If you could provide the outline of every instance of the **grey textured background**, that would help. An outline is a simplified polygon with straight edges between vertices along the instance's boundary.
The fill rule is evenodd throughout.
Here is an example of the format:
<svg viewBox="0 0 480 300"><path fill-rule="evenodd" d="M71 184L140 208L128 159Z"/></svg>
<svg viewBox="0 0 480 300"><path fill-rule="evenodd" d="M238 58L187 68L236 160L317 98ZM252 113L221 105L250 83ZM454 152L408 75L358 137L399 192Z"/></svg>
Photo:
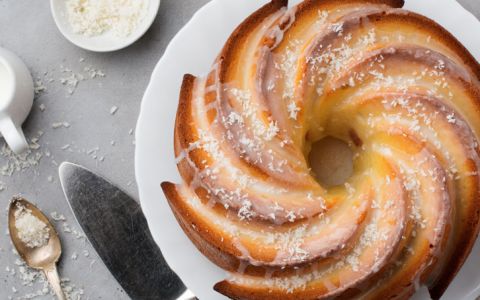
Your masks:
<svg viewBox="0 0 480 300"><path fill-rule="evenodd" d="M33 152L43 154L38 166L34 166L8 176L0 176L0 181L5 183L6 189L0 193L0 294L0 300L6 299L10 296L16 299L38 290L44 285L38 282L31 287L23 286L19 273L19 266L15 265L16 255L12 253L9 238L6 234L6 214L2 209L7 206L12 195L20 193L38 204L47 214L54 211L65 215L68 224L74 229L79 229L65 201L58 178L57 163L67 160L81 164L105 176L121 187L136 199L138 199L134 175L134 136L128 132L135 127L142 97L153 69L172 37L207 0L162 0L160 11L153 26L141 40L128 48L117 52L101 54L84 51L69 43L58 30L51 16L48 0L0 0L0 45L18 54L26 63L35 77L41 79L48 90L37 95L32 112L24 125L27 138L35 137L39 130L45 131L39 142L41 148ZM62 277L70 278L72 283L84 289L83 299L128 299L88 243L63 230L63 226L60 221L57 225L64 247L64 253L59 270ZM83 69L90 66L104 72L106 76L79 82L75 92L70 96L68 85L62 85L60 79L69 77L73 73L60 71L69 68L76 74L87 74ZM72 125L68 128L52 129L54 122L67 122ZM11 161L0 154L0 169ZM118 111L113 115L109 114L112 106L118 106ZM16 270L14 275L6 271L7 267ZM47 108L42 112L39 107L42 103ZM79 255L75 261L71 257L75 252ZM71 144L68 149L62 150L63 145ZM89 251L89 257L84 256L83 250ZM0 137L0 148L5 144ZM98 152L89 152L98 146ZM52 299L48 296L39 299ZM99 161L103 155L104 161ZM18 290L15 294L12 288Z"/></svg>
<svg viewBox="0 0 480 300"><path fill-rule="evenodd" d="M150 74L171 38L188 21L192 14L209 0L162 0L160 11L153 26L141 40L129 48L113 53L100 54L84 51L69 43L58 31L51 16L48 0L0 0L0 45L17 53L26 63L36 78L43 82L46 90L37 95L33 110L24 126L27 138L34 138L41 129L44 133L38 143L40 147L29 156L42 155L39 165L28 167L9 176L0 176L0 182L7 188L0 193L0 207L6 207L12 195L21 193L48 213L55 211L65 215L67 225L74 230L79 228L68 208L59 184L56 164L66 160L79 163L105 176L120 186L134 197L138 199L134 176L134 136L129 133L135 126L142 96L148 82ZM83 238L77 239L73 233L65 232L63 222L57 224L64 247L64 255L60 265L60 276L70 278L76 289L83 288L82 299L129 299L99 260L91 246ZM0 233L0 300L12 298L17 299L42 288L43 284L37 279L33 286L23 286L20 274L21 267L15 264L17 257L12 251L8 235ZM68 93L71 86L62 84L60 79L70 77L73 73L87 75L86 66L105 72L105 76L79 82L73 94ZM480 3L476 0L460 0L465 6L480 17ZM0 150L0 169L13 162ZM2 212L0 218L0 232L6 230L6 213ZM54 122L67 122L72 125L68 128L51 128ZM109 113L114 105L119 109L113 116ZM47 108L42 112L40 108L41 103ZM51 299L50 295L38 299ZM76 252L78 259L72 259ZM5 143L0 140L0 148Z"/></svg>

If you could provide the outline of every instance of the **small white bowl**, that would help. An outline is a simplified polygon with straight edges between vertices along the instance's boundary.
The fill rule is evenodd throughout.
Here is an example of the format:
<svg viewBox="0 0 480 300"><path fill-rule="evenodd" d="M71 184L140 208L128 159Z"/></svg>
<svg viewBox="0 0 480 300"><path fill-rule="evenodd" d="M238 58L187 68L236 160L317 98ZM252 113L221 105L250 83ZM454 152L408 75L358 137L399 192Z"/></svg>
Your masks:
<svg viewBox="0 0 480 300"><path fill-rule="evenodd" d="M66 8L66 0L50 0L51 11L56 24L58 28L65 38L74 44L84 49L96 52L109 52L122 49L132 44L145 34L153 23L160 7L160 0L149 0L148 3L147 13L134 31L128 37L120 37L111 32L106 32L100 35L91 37L75 33L69 23Z"/></svg>

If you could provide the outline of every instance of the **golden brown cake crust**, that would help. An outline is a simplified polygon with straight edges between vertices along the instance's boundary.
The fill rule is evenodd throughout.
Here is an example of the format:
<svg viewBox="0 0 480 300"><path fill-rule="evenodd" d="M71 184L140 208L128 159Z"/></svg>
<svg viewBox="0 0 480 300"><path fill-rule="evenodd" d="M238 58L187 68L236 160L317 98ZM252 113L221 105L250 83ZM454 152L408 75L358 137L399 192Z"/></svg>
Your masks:
<svg viewBox="0 0 480 300"><path fill-rule="evenodd" d="M468 257L479 231L480 205L479 165L480 152L476 140L480 131L480 65L462 44L444 28L426 17L400 9L405 1L393 0L307 0L290 10L286 9L287 1L273 0L248 17L229 37L212 70L204 79L185 74L181 90L175 128L175 152L183 184L162 183L162 188L177 220L193 244L215 264L229 272L231 276L215 285L215 290L233 299L345 299L361 297L365 299L409 299L418 284L427 284L433 299L439 299ZM317 140L324 136L322 131L350 142L357 153L370 150L372 169L388 178L378 191L373 188L380 179L353 178L338 196L332 197L312 177L304 157L306 146L288 140L290 133ZM291 234L305 227L320 228L317 235L302 233L299 249L284 249L277 236L293 239ZM419 171L433 174L425 178L405 173L403 162L410 167L409 156L420 155L425 166L418 166ZM411 189L418 189L419 183L434 186L430 196L418 190L427 206L417 203ZM376 237L372 245L364 243L370 224L377 226L375 232L384 232L385 245ZM338 234L321 221L325 214L344 231ZM248 146L257 136L262 135L262 150L249 151ZM376 247L375 259L369 264L372 253L352 258L352 254ZM381 132L372 134L363 123L374 123L371 114L382 116L372 128ZM376 266L363 275L358 274L360 258L365 266ZM402 72L414 79L406 84L395 82ZM394 122L398 116L415 122L412 126ZM431 128L442 134L431 139L423 133ZM374 219L374 209L386 214L384 222ZM403 226L394 230L389 217ZM325 246L328 241L341 244L331 249ZM341 204L349 202L354 209L348 210ZM351 124L345 124L341 118L352 118ZM384 193L396 198L393 205ZM287 90L292 83L295 91L290 95ZM313 89L314 85L323 85L321 92ZM311 23L324 17L325 24ZM279 126L275 118L287 118ZM411 188L410 176L418 181ZM345 209L345 216L332 212ZM276 105L290 105L274 111ZM281 67L294 57L285 70ZM381 28L379 33L365 30ZM447 135L453 143L446 146ZM447 156L437 143L448 150ZM319 31L309 32L315 25ZM250 102L257 108L249 109ZM428 205L437 209L427 210Z"/></svg>

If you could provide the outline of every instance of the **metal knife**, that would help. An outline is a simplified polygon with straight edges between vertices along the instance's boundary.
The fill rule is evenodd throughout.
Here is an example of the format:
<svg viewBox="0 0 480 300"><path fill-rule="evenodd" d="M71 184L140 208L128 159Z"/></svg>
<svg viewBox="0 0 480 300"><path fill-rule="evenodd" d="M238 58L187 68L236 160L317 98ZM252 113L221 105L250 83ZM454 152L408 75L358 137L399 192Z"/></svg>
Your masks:
<svg viewBox="0 0 480 300"><path fill-rule="evenodd" d="M146 220L139 205L131 197L103 178L80 166L65 161L59 168L59 174L62 187L69 204L78 222L84 231L87 237L107 267L129 296L133 299L157 299L166 300L175 299L179 300L196 299L192 293L187 289L177 275L169 268L151 234Z"/></svg>

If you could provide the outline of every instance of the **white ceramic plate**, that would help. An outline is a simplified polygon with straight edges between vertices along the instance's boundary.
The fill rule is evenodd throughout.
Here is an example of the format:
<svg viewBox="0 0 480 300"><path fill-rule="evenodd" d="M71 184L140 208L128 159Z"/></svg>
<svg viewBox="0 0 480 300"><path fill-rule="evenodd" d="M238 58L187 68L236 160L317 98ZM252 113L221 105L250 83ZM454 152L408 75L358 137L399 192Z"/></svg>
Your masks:
<svg viewBox="0 0 480 300"><path fill-rule="evenodd" d="M120 37L110 32L105 33L97 36L90 37L78 34L73 31L68 21L66 10L65 0L50 0L51 11L55 22L58 28L65 38L74 44L84 49L96 52L109 52L122 49L132 44L145 34L152 24L158 12L160 5L160 0L149 0L145 15L134 31L128 37Z"/></svg>
<svg viewBox="0 0 480 300"><path fill-rule="evenodd" d="M136 173L142 207L147 218L152 233L170 266L193 292L202 300L225 299L212 290L213 285L224 278L225 273L200 254L183 232L174 217L160 187L162 181L179 182L180 178L174 161L173 142L173 131L180 87L183 75L187 73L201 75L206 73L232 30L253 11L268 0L213 0L196 13L192 19L174 38L156 67L144 97L137 126L136 135L137 146L135 159ZM406 8L426 15L436 20L456 35L479 60L480 58L480 37L478 33L480 22L453 0L407 0ZM443 299L474 299L480 292L480 243L477 243L469 260ZM416 294L416 299L425 299L425 290Z"/></svg>

